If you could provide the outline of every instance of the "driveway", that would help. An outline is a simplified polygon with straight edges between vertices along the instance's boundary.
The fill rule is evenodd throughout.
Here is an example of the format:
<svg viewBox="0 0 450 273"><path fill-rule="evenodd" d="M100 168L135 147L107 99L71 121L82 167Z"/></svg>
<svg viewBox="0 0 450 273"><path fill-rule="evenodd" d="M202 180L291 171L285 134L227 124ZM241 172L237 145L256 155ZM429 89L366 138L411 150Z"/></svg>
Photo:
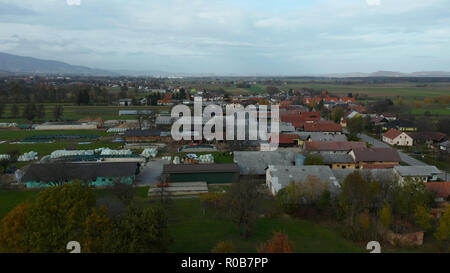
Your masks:
<svg viewBox="0 0 450 273"><path fill-rule="evenodd" d="M141 172L138 176L136 180L137 186L144 186L155 185L159 183L159 179L162 173L164 164L169 164L170 162L165 160L159 159L152 159L144 166L142 167Z"/></svg>

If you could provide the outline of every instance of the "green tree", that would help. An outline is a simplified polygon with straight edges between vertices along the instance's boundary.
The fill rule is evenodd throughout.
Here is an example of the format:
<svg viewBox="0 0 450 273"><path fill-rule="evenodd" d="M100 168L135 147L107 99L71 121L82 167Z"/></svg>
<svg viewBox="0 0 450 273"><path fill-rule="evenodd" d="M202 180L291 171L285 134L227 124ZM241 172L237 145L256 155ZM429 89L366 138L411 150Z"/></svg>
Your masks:
<svg viewBox="0 0 450 273"><path fill-rule="evenodd" d="M66 244L70 241L77 241L82 242L85 237L84 230L86 219L91 211L96 206L95 194L93 190L85 186L80 182L73 183L55 187L50 187L44 190L39 193L35 202L31 205L27 225L26 239L31 252L47 253L60 252L66 252Z"/></svg>
<svg viewBox="0 0 450 273"><path fill-rule="evenodd" d="M104 250L106 252L121 253L156 253L167 252L172 242L172 240L168 233L167 224L167 218L163 209L161 206L156 206L144 208L132 203L128 208L124 216L119 219L105 241Z"/></svg>
<svg viewBox="0 0 450 273"><path fill-rule="evenodd" d="M363 132L364 126L364 120L361 116L357 116L347 120L347 128L349 132L349 138L352 139L357 139L357 136L358 134Z"/></svg>
<svg viewBox="0 0 450 273"><path fill-rule="evenodd" d="M29 249L25 240L24 235L27 227L26 222L29 211L30 203L26 202L21 204L20 204L12 210L4 217L0 220L0 253L22 253L29 252Z"/></svg>
<svg viewBox="0 0 450 273"><path fill-rule="evenodd" d="M36 105L33 103L28 103L25 107L23 111L23 117L30 121L32 121L36 116L37 112Z"/></svg>
<svg viewBox="0 0 450 273"><path fill-rule="evenodd" d="M450 249L450 205L447 205L447 207L444 213L440 219L439 220L439 225L434 235L436 239L440 242L441 246L447 251L449 251Z"/></svg>
<svg viewBox="0 0 450 273"><path fill-rule="evenodd" d="M42 119L44 118L46 114L45 111L45 106L41 104L37 106L36 112L37 118Z"/></svg>
<svg viewBox="0 0 450 273"><path fill-rule="evenodd" d="M305 160L304 165L323 165L323 160L321 156L315 155L308 155Z"/></svg>
<svg viewBox="0 0 450 273"><path fill-rule="evenodd" d="M422 205L418 205L415 210L414 217L416 225L424 230L429 230L431 227L431 217L430 213L427 208L426 208Z"/></svg>
<svg viewBox="0 0 450 273"><path fill-rule="evenodd" d="M383 226L388 229L390 228L394 219L393 218L391 207L389 203L387 202L385 202L382 208L379 212L379 218Z"/></svg>
<svg viewBox="0 0 450 273"><path fill-rule="evenodd" d="M104 250L105 241L112 231L113 226L113 222L108 218L107 211L107 207L103 206L98 209L94 208L91 213L87 216L85 220L84 233L84 238L81 244L83 249L82 248L82 252L89 253L98 253Z"/></svg>
<svg viewBox="0 0 450 273"><path fill-rule="evenodd" d="M267 86L266 88L266 92L271 96L272 96L279 93L279 89L277 87L273 86Z"/></svg>
<svg viewBox="0 0 450 273"><path fill-rule="evenodd" d="M19 108L17 104L13 104L11 107L11 116L14 118L18 117L19 113Z"/></svg>
<svg viewBox="0 0 450 273"><path fill-rule="evenodd" d="M0 118L3 116L5 108L5 105L2 103L0 103Z"/></svg>
<svg viewBox="0 0 450 273"><path fill-rule="evenodd" d="M368 183L362 176L360 172L356 171L347 176L344 181L339 196L339 202L342 209L343 209L349 220L349 224L353 226L355 222L354 220L356 215L369 208L371 198L370 193L370 188Z"/></svg>
<svg viewBox="0 0 450 273"><path fill-rule="evenodd" d="M341 119L344 115L345 113L343 108L341 107L336 107L332 110L331 114L331 118L334 122L339 123Z"/></svg>
<svg viewBox="0 0 450 273"><path fill-rule="evenodd" d="M259 189L259 184L253 180L241 180L241 181L233 183L229 190L225 195L225 206L228 211L227 212L230 217L238 226L242 238L247 239L250 235L256 221L258 209L259 200L261 196Z"/></svg>
<svg viewBox="0 0 450 273"><path fill-rule="evenodd" d="M53 110L53 115L56 120L58 120L62 117L63 113L63 106L59 105L56 105Z"/></svg>

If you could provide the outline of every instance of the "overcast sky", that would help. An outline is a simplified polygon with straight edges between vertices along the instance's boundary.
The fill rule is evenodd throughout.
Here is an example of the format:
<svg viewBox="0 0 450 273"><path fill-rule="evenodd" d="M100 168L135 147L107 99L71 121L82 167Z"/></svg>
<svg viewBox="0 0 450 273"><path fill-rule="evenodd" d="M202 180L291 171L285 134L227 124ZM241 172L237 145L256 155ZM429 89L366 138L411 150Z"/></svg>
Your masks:
<svg viewBox="0 0 450 273"><path fill-rule="evenodd" d="M439 70L450 71L450 0L141 0L0 0L0 52L63 61L72 64L107 69L150 70L193 73L298 75L303 74L358 72L371 72L382 70L409 72Z"/></svg>

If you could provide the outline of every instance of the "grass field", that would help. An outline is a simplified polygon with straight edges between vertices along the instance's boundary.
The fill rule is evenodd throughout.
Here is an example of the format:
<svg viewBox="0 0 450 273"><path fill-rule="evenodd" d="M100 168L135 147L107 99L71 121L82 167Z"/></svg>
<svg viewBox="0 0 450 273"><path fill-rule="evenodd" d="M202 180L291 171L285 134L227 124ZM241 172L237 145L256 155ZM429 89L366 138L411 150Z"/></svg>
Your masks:
<svg viewBox="0 0 450 273"><path fill-rule="evenodd" d="M214 213L207 211L204 216L200 200L196 199L177 199L172 205L169 211L170 222L169 226L169 230L175 241L173 252L200 253L208 253L220 241L231 241L237 252L253 253L257 251L258 246L272 237L274 231L284 231L294 243L296 252L334 252L338 253L345 252L366 252L361 247L344 239L338 234L332 230L324 226L306 221L286 218L260 219L257 221L254 234L247 240L242 240L239 236L236 225L228 220L216 218Z"/></svg>
<svg viewBox="0 0 450 273"><path fill-rule="evenodd" d="M119 116L119 110L152 110L158 112L164 110L169 110L171 107L163 106L131 106L127 107L96 105L86 106L82 106L66 104L62 104L63 106L63 113L62 120L79 120L85 118L95 118L100 117L106 120L117 120L115 119L125 120L136 119L136 116L131 115L129 116ZM5 105L5 110L1 119L0 117L0 122L8 122L31 123L25 119L21 117L11 118L11 105ZM50 120L54 119L53 114L53 110L54 106L60 104L50 103L44 103L46 115L45 120ZM20 113L23 113L24 104L19 104Z"/></svg>

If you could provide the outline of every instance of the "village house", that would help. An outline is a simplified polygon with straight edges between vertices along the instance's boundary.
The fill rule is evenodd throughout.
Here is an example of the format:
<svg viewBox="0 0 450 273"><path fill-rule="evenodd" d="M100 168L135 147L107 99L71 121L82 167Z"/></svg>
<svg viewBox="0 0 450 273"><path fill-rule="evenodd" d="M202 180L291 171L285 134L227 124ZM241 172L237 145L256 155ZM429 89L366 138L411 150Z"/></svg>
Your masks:
<svg viewBox="0 0 450 273"><path fill-rule="evenodd" d="M333 169L356 169L357 165L354 160L352 156L347 153L345 154L340 154L322 153L324 154L319 154L323 161L323 164L328 166Z"/></svg>
<svg viewBox="0 0 450 273"><path fill-rule="evenodd" d="M296 152L290 151L275 151L271 152L257 151L233 151L234 157L234 162L239 166L240 174L243 175L259 176L257 177L265 179L266 169L269 165L274 165L293 166L297 164L303 165L304 156Z"/></svg>
<svg viewBox="0 0 450 273"><path fill-rule="evenodd" d="M391 128L390 130L383 134L383 142L385 142L391 145L406 146L413 146L413 142L414 142L413 138L408 134L394 128Z"/></svg>
<svg viewBox="0 0 450 273"><path fill-rule="evenodd" d="M398 165L401 160L397 150L390 148L354 148L349 153L353 158L356 164L356 169L371 168L391 168Z"/></svg>
<svg viewBox="0 0 450 273"><path fill-rule="evenodd" d="M313 123L305 123L304 126L304 131L307 132L319 132L331 134L342 134L343 130L341 125L330 121L317 121Z"/></svg>
<svg viewBox="0 0 450 273"><path fill-rule="evenodd" d="M438 169L434 166L394 166L394 169L398 177L400 182L403 183L407 177L408 178L418 181L427 182L435 182L437 181L439 176L443 174L443 172Z"/></svg>

